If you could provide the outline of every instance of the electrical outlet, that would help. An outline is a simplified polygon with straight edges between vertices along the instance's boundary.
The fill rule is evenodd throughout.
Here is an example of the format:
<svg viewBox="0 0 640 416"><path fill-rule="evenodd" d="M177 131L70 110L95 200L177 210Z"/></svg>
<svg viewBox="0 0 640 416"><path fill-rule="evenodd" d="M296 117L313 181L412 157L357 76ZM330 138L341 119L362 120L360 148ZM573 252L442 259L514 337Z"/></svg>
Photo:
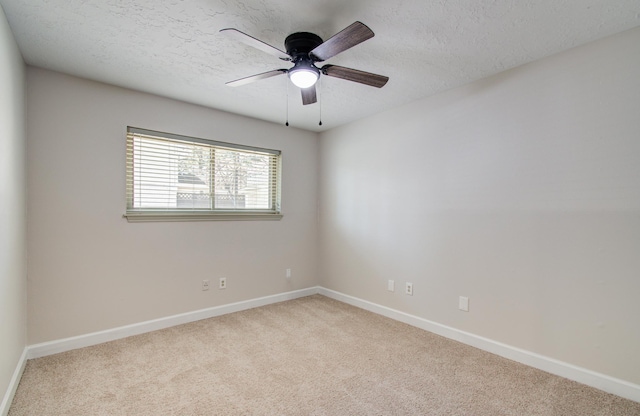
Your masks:
<svg viewBox="0 0 640 416"><path fill-rule="evenodd" d="M408 295L412 296L413 294L413 284L410 282L406 282L405 290L405 294Z"/></svg>
<svg viewBox="0 0 640 416"><path fill-rule="evenodd" d="M460 296L459 299L459 309L463 311L468 312L469 310L469 299L468 297Z"/></svg>
<svg viewBox="0 0 640 416"><path fill-rule="evenodd" d="M286 278L291 278L292 274L291 270L292 269L288 268L286 270Z"/></svg>
<svg viewBox="0 0 640 416"><path fill-rule="evenodd" d="M387 290L393 292L395 291L395 285L394 280L388 280L388 285Z"/></svg>
<svg viewBox="0 0 640 416"><path fill-rule="evenodd" d="M223 277L219 279L219 289L226 289L227 286L226 279L227 278Z"/></svg>
<svg viewBox="0 0 640 416"><path fill-rule="evenodd" d="M202 291L206 291L209 290L209 285L210 281L207 279L203 280L202 281Z"/></svg>

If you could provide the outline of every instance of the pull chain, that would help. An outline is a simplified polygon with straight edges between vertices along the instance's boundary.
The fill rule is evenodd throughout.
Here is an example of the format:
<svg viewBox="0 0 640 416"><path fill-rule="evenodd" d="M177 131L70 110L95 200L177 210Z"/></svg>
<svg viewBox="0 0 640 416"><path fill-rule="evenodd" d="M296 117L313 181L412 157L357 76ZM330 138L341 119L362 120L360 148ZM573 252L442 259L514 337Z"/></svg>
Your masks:
<svg viewBox="0 0 640 416"><path fill-rule="evenodd" d="M321 82L321 78L319 78L318 81L318 94L319 114L319 126L322 126L322 99Z"/></svg>
<svg viewBox="0 0 640 416"><path fill-rule="evenodd" d="M285 126L289 126L288 118L289 112L289 82L288 78L285 78L286 86L286 121Z"/></svg>

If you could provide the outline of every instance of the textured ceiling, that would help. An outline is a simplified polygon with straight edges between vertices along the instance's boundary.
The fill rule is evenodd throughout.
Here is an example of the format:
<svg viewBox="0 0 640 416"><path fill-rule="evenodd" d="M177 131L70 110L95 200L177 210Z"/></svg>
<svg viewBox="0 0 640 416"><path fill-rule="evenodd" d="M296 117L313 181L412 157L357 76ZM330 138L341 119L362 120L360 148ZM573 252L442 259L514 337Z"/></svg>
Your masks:
<svg viewBox="0 0 640 416"><path fill-rule="evenodd" d="M284 124L288 89L289 121L292 126L314 131L326 130L387 109L458 86L584 43L640 25L640 0L326 0L0 0L23 56L28 64ZM287 68L290 64L217 33L221 28L234 27L282 50L285 36L296 31L310 31L326 39L357 20L362 21L376 33L375 37L327 61L336 64L389 76L390 80L384 88L378 89L334 78L322 77L319 92L320 103L302 107L299 91L284 75L238 87L227 87L224 82L278 68ZM317 125L321 110L323 126Z"/></svg>

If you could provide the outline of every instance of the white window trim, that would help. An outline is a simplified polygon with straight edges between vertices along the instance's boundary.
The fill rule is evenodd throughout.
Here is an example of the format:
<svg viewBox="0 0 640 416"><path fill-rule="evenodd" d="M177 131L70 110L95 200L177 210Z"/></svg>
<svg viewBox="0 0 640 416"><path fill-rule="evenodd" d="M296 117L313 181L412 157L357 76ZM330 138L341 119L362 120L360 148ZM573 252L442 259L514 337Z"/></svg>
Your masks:
<svg viewBox="0 0 640 416"><path fill-rule="evenodd" d="M275 212L271 210L213 210L209 211L203 210L155 209L147 210L130 208L129 194L127 190L127 209L123 216L129 222L167 222L212 221L245 221L280 220L283 216L280 210L281 172L281 159L278 164L278 171L277 175L278 183L276 187L277 197L277 208ZM167 133L132 127L127 127L127 134L138 134L154 136L170 139L206 144L231 149L248 150L281 155L281 151L275 150L222 142ZM127 180L131 179L129 170L127 162L127 170L126 174Z"/></svg>
<svg viewBox="0 0 640 416"><path fill-rule="evenodd" d="M138 211L136 212L129 212L123 215L129 222L178 222L201 221L244 221L267 220L278 220L282 219L283 215L279 213L278 214L268 213L217 213L184 212L166 211Z"/></svg>

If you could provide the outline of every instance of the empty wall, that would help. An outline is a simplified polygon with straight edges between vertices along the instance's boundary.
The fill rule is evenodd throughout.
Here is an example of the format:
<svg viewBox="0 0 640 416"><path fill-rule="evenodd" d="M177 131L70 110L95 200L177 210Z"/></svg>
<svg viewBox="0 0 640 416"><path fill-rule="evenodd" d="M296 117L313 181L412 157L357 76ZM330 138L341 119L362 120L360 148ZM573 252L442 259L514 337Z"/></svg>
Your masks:
<svg viewBox="0 0 640 416"><path fill-rule="evenodd" d="M281 126L35 68L27 68L28 174L29 340L31 344L73 336L253 298L309 287L316 284L317 204L317 135ZM129 223L122 216L125 211L125 135L127 125L179 134L281 150L283 156L282 209L284 216L281 221L224 221ZM227 277L227 290L217 290L218 277ZM201 291L202 279L210 279L213 287L208 291ZM285 268L292 268L293 278L285 279Z"/></svg>
<svg viewBox="0 0 640 416"><path fill-rule="evenodd" d="M640 385L640 203L640 29L635 29L322 134L320 141L320 278L325 287L415 315L436 322ZM459 295L470 297L469 313L457 309ZM414 296L402 293L406 281L414 283ZM387 279L396 281L396 292L387 292Z"/></svg>
<svg viewBox="0 0 640 416"><path fill-rule="evenodd" d="M0 395L4 395L26 345L26 323L27 319L26 302L26 195L25 188L26 184L24 114L24 63L10 30L3 11L0 6Z"/></svg>

